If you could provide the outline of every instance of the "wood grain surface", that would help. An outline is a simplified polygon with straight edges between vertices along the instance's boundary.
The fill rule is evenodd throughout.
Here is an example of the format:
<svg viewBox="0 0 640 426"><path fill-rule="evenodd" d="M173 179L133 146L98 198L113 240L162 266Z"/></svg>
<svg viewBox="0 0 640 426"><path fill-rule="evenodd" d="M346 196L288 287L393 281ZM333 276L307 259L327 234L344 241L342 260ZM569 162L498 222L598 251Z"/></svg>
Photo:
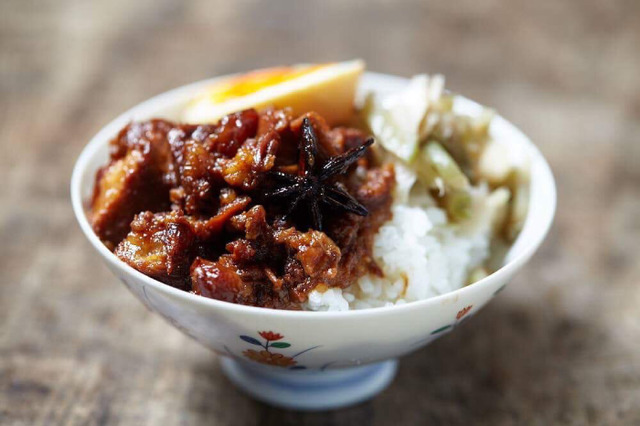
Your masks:
<svg viewBox="0 0 640 426"><path fill-rule="evenodd" d="M347 2L343 1L159 1L1 0L0 15L0 424L15 425L512 425L639 425L640 413L640 3L636 0L528 0L394 1ZM300 414L271 408L245 397L222 376L216 357L144 309L112 276L81 234L71 211L68 187L73 162L90 137L104 124L128 107L167 89L218 74L292 62L340 60L362 56L372 70L407 75L420 72L443 72L450 88L497 109L529 134L549 159L559 184L559 208L553 231L535 258L499 298L458 331L403 359L396 381L376 399L338 412Z"/></svg>

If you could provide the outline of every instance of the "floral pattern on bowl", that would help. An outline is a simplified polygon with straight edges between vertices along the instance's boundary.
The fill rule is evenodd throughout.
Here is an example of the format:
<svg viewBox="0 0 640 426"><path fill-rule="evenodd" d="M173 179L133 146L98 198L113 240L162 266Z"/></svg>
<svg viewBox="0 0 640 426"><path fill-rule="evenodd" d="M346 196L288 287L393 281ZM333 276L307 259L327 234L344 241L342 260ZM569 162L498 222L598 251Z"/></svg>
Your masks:
<svg viewBox="0 0 640 426"><path fill-rule="evenodd" d="M270 331L261 331L257 333L266 341L263 344L259 339L245 335L239 335L240 339L252 345L260 346L263 350L247 349L242 352L245 358L259 363L283 368L298 369L306 369L306 367L298 364L297 357L320 346L314 346L297 353L291 356L288 356L280 352L274 352L273 349L285 349L292 346L291 343L279 341L285 337L278 333Z"/></svg>
<svg viewBox="0 0 640 426"><path fill-rule="evenodd" d="M431 332L430 334L433 335L439 334L445 331L450 331L458 325L464 320L466 315L470 312L474 305L468 305L459 311L456 315L455 321L452 323L439 328Z"/></svg>

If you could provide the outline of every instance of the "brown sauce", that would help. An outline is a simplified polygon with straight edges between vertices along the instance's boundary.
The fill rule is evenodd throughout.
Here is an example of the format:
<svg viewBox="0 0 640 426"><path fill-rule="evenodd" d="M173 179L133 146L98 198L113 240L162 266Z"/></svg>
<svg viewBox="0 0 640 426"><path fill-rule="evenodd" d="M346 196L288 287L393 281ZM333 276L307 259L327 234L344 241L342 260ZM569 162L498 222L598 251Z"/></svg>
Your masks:
<svg viewBox="0 0 640 426"><path fill-rule="evenodd" d="M111 155L110 163L98 171L92 202L91 223L96 233L119 258L144 274L175 287L207 297L241 304L282 309L298 309L314 288L346 287L365 273L381 273L371 254L374 236L381 224L390 218L394 172L391 165L378 164L370 148L365 150L366 135L361 130L350 128L330 128L320 116L312 112L294 119L287 110L268 110L260 112L248 110L229 115L214 125L184 125L158 119L128 124L110 143ZM273 173L286 177L304 175L300 142L306 127L307 134L310 125L316 142L313 167L320 167L361 147L362 153L340 173L330 177L312 193L291 183L297 199L283 199L266 195L278 193L279 184ZM351 203L351 211L339 210L339 203L311 203L310 197L324 197L324 189L336 187L347 193L340 202ZM352 213L363 210L369 214Z"/></svg>

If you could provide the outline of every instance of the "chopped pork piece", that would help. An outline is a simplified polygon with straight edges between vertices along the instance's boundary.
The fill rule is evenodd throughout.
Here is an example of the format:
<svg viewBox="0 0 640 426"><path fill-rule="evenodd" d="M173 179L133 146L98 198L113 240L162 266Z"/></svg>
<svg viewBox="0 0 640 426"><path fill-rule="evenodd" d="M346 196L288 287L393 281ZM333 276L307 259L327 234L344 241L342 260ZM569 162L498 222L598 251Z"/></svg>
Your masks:
<svg viewBox="0 0 640 426"><path fill-rule="evenodd" d="M99 237L113 249L126 235L129 231L129 225L136 214L143 210L158 211L169 208L169 188L163 183L163 175L154 163L151 153L132 150L124 157L115 161L108 166L100 170L97 175L97 183L94 189L91 220L92 226Z"/></svg>
<svg viewBox="0 0 640 426"><path fill-rule="evenodd" d="M179 288L190 289L189 274L191 261L195 250L196 234L189 219L179 212L161 213L144 212L136 216L131 225L131 231L123 241L115 248L115 253L119 258L144 274L163 282Z"/></svg>

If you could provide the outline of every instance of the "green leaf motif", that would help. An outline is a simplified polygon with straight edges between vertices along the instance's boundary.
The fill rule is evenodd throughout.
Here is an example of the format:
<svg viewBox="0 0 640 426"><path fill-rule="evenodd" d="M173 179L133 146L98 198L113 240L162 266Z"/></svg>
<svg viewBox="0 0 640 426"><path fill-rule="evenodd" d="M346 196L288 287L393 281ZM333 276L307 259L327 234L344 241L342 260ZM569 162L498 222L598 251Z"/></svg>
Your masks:
<svg viewBox="0 0 640 426"><path fill-rule="evenodd" d="M442 332L452 327L451 325L446 325L431 332L431 335L437 334Z"/></svg>
<svg viewBox="0 0 640 426"><path fill-rule="evenodd" d="M289 343L283 342L275 342L270 344L270 347L277 348L287 348L291 346Z"/></svg>
<svg viewBox="0 0 640 426"><path fill-rule="evenodd" d="M241 339L244 341L254 345L262 346L262 344L256 339L249 336L243 335L240 336L240 340Z"/></svg>

